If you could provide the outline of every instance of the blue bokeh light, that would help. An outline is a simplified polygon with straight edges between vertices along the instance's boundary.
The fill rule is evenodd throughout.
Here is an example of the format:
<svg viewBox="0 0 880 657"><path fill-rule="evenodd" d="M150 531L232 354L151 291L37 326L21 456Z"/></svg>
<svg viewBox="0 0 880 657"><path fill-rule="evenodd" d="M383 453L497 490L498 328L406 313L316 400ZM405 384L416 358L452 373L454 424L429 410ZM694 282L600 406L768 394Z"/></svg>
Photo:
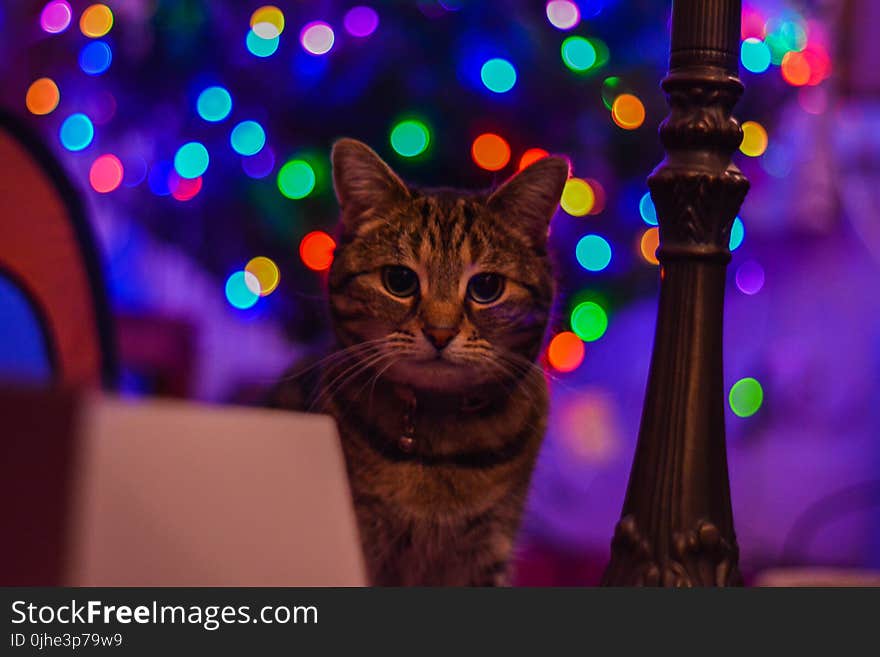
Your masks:
<svg viewBox="0 0 880 657"><path fill-rule="evenodd" d="M148 185L153 193L159 196L166 196L171 194L171 190L169 186L169 177L173 170L173 166L171 162L163 160L154 164L150 169L148 177Z"/></svg>
<svg viewBox="0 0 880 657"><path fill-rule="evenodd" d="M147 177L147 164L143 157L135 154L123 159L123 184L127 187L134 187L140 184Z"/></svg>
<svg viewBox="0 0 880 657"><path fill-rule="evenodd" d="M255 179L261 179L272 173L275 165L275 154L271 147L264 147L255 155L242 158L242 168L249 177Z"/></svg>
<svg viewBox="0 0 880 657"><path fill-rule="evenodd" d="M777 178L783 178L789 175L793 167L794 154L789 146L783 142L771 142L768 146L764 154L761 158L761 164L763 169L771 175Z"/></svg>
<svg viewBox="0 0 880 657"><path fill-rule="evenodd" d="M109 67L112 61L112 51L109 45L103 41L92 41L84 46L80 52L79 60L80 68L86 73L90 75L98 75L104 73Z"/></svg>
<svg viewBox="0 0 880 657"><path fill-rule="evenodd" d="M639 202L639 210L641 218L647 225L654 226L658 225L658 221L655 206L649 192L646 192L641 198Z"/></svg>

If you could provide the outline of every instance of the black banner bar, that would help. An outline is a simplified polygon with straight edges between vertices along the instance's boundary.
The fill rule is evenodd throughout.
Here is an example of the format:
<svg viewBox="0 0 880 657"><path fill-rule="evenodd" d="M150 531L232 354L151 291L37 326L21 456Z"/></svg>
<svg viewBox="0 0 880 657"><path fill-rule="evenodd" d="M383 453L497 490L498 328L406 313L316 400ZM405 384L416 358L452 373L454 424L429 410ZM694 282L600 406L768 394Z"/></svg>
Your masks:
<svg viewBox="0 0 880 657"><path fill-rule="evenodd" d="M274 654L336 655L351 649L359 654L418 654L447 650L456 655L482 654L497 655L503 651L528 649L538 655L633 653L637 649L657 649L688 645L706 650L736 646L757 654L784 639L787 655L798 645L841 651L846 645L870 645L880 593L875 589L635 590L629 589L130 589L2 588L4 631L0 655L103 653L107 655Z"/></svg>

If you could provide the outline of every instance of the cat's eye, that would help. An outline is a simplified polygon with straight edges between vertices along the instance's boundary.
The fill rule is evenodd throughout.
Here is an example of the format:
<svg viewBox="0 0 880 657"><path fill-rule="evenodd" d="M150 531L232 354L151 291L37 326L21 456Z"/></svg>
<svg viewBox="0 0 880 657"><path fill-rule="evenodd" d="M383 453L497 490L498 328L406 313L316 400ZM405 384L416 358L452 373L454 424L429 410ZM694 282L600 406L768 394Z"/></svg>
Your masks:
<svg viewBox="0 0 880 657"><path fill-rule="evenodd" d="M407 267L398 265L385 266L382 271L382 278L383 284L388 291L392 294L399 297L409 297L414 295L418 291L419 285L419 279L417 274L411 269Z"/></svg>
<svg viewBox="0 0 880 657"><path fill-rule="evenodd" d="M502 275L495 273L480 273L472 277L468 284L467 293L470 298L477 303L484 304L491 303L499 298L504 290L505 280Z"/></svg>

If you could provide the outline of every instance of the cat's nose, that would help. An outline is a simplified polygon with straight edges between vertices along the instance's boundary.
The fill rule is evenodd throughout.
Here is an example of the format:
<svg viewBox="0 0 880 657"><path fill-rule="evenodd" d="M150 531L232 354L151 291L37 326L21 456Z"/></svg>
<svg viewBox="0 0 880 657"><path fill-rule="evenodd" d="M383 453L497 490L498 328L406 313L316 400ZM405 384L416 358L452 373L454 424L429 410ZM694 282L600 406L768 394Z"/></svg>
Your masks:
<svg viewBox="0 0 880 657"><path fill-rule="evenodd" d="M445 348L459 332L459 328L426 326L422 329L426 337L437 350L441 350Z"/></svg>

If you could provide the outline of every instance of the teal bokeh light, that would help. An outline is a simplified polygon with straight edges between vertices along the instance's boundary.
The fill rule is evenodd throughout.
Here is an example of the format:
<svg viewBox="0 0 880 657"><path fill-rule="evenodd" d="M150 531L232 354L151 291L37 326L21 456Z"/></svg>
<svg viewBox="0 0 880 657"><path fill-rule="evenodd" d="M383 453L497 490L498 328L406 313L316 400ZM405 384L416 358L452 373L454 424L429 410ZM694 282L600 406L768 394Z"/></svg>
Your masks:
<svg viewBox="0 0 880 657"><path fill-rule="evenodd" d="M91 144L94 137L94 127L91 120L85 114L79 113L75 113L65 119L61 126L59 133L59 137L62 144L67 150L74 151L81 151Z"/></svg>
<svg viewBox="0 0 880 657"><path fill-rule="evenodd" d="M232 99L228 90L220 86L213 86L207 88L201 92L197 100L197 111L201 118L209 122L218 122L223 120L230 114L232 107Z"/></svg>
<svg viewBox="0 0 880 657"><path fill-rule="evenodd" d="M249 30L246 39L246 46L250 53L258 57L263 58L271 56L277 51L281 39L277 36L270 39L265 39L256 34L253 30Z"/></svg>
<svg viewBox="0 0 880 657"><path fill-rule="evenodd" d="M390 141L393 149L402 156L407 157L414 157L422 153L427 149L430 142L430 133L426 125L420 121L416 120L405 120L395 125L390 136Z"/></svg>
<svg viewBox="0 0 880 657"><path fill-rule="evenodd" d="M751 37L744 40L741 46L741 59L743 67L747 70L753 73L763 73L769 68L771 61L771 52L766 43L759 39Z"/></svg>
<svg viewBox="0 0 880 657"><path fill-rule="evenodd" d="M225 292L228 302L234 307L242 310L250 308L259 300L259 293L255 292L254 289L259 289L259 283L254 275L244 271L235 271L227 280L225 287Z"/></svg>
<svg viewBox="0 0 880 657"><path fill-rule="evenodd" d="M498 58L493 58L484 63L481 69L481 79L486 88L495 93L501 94L510 91L515 85L517 78L516 70L510 62L504 59Z"/></svg>
<svg viewBox="0 0 880 657"><path fill-rule="evenodd" d="M233 149L239 154L245 156L249 156L257 154L264 147L266 140L266 136L263 128L259 123L249 120L241 122L234 127L230 136L230 142Z"/></svg>
<svg viewBox="0 0 880 657"><path fill-rule="evenodd" d="M174 159L174 167L177 173L183 178L191 179L199 177L207 170L210 160L208 152L204 145L198 142L190 142L180 147L177 152Z"/></svg>
<svg viewBox="0 0 880 657"><path fill-rule="evenodd" d="M729 250L733 251L739 248L743 244L745 232L743 222L738 215L734 220L731 229L729 243Z"/></svg>
<svg viewBox="0 0 880 657"><path fill-rule="evenodd" d="M588 271L595 272L604 270L610 263L612 256L612 251L609 243L603 237L593 234L587 234L578 241L576 248L576 258L581 267Z"/></svg>
<svg viewBox="0 0 880 657"><path fill-rule="evenodd" d="M595 65L597 61L597 52L595 47L588 39L578 36L572 36L565 39L561 47L561 52L562 58L566 66L570 69L577 72L583 72L587 71Z"/></svg>

